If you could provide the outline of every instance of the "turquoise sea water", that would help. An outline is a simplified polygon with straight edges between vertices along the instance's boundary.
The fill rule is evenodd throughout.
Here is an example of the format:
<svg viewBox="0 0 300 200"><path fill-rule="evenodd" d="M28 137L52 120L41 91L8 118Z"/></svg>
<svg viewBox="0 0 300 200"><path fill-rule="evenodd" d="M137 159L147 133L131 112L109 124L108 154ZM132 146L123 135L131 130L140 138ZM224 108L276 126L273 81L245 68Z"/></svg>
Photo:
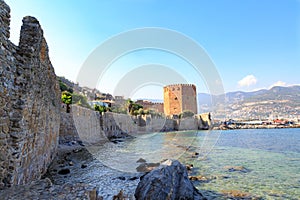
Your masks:
<svg viewBox="0 0 300 200"><path fill-rule="evenodd" d="M225 194L234 192L240 195L245 195L251 198L266 199L300 199L300 129L256 129L254 130L210 131L196 131L161 133L155 133L139 136L135 139L117 144L107 143L99 149L97 155L100 160L109 166L120 170L129 171L134 171L137 165L136 160L143 158L150 162L158 162L166 158L178 159L185 164L193 164L194 168L192 172L193 177L199 175L207 177L206 181L195 182L196 187L201 190L206 194L217 199L226 198ZM246 170L240 171L228 170L229 166L241 166ZM195 155L196 151L200 155Z"/></svg>

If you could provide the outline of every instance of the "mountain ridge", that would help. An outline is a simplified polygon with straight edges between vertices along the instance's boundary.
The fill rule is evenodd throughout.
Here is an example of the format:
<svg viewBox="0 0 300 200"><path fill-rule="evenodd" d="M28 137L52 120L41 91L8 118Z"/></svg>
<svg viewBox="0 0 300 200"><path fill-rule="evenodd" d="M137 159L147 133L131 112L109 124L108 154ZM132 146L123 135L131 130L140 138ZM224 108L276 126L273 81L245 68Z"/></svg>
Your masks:
<svg viewBox="0 0 300 200"><path fill-rule="evenodd" d="M241 119L282 118L295 118L300 116L300 87L298 84L293 86L286 87L280 86L275 86L269 89L264 89L256 91L250 92L236 91L238 92L231 92L221 95L212 95L205 93L198 93L198 99L199 113L208 112L213 112L216 118L237 118Z"/></svg>

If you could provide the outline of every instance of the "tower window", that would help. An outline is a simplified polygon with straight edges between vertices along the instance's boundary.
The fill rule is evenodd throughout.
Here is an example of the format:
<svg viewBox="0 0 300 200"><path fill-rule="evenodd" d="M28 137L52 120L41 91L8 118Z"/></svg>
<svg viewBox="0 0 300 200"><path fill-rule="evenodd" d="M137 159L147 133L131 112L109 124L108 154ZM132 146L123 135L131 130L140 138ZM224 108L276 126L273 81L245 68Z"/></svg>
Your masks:
<svg viewBox="0 0 300 200"><path fill-rule="evenodd" d="M174 100L178 100L177 96L176 98L175 96Z"/></svg>

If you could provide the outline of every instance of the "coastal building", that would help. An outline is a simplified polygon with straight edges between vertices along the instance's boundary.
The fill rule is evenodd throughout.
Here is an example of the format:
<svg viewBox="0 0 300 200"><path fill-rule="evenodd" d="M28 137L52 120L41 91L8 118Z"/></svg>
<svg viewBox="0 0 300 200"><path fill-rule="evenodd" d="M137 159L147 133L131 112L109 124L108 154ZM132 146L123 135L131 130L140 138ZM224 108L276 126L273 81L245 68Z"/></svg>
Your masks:
<svg viewBox="0 0 300 200"><path fill-rule="evenodd" d="M184 112L185 111L191 111L195 114L197 114L197 97L196 99L197 94L196 90L196 86L192 84L175 84L173 85L169 85L164 87L164 112L166 116L177 115Z"/></svg>
<svg viewBox="0 0 300 200"><path fill-rule="evenodd" d="M109 107L109 104L105 102L99 100L95 100L93 101L89 101L88 103L93 109L95 105L107 107Z"/></svg>
<svg viewBox="0 0 300 200"><path fill-rule="evenodd" d="M125 106L126 102L126 99L125 101L124 96L115 96L114 99L115 99L115 103L116 105Z"/></svg>

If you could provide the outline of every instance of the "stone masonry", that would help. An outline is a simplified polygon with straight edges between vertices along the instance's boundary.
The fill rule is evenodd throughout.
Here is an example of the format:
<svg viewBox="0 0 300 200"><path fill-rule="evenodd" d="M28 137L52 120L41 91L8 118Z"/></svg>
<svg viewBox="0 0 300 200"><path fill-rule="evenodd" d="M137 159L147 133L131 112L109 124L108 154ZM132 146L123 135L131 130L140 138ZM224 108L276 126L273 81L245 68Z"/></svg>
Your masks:
<svg viewBox="0 0 300 200"><path fill-rule="evenodd" d="M58 143L58 139L60 119L60 93L53 67L49 59L48 52L48 47L43 35L43 31L37 19L28 16L23 18L23 24L21 29L19 45L15 46L9 39L10 33L10 7L2 0L0 0L0 189L6 187L18 184L25 184L40 178L42 174L46 172L48 166L55 154Z"/></svg>
<svg viewBox="0 0 300 200"><path fill-rule="evenodd" d="M178 115L183 112L186 111L191 111L195 114L197 114L197 100L196 98L197 94L196 90L196 86L192 84L177 84L173 85L169 85L164 87L164 112L166 116L174 115Z"/></svg>

